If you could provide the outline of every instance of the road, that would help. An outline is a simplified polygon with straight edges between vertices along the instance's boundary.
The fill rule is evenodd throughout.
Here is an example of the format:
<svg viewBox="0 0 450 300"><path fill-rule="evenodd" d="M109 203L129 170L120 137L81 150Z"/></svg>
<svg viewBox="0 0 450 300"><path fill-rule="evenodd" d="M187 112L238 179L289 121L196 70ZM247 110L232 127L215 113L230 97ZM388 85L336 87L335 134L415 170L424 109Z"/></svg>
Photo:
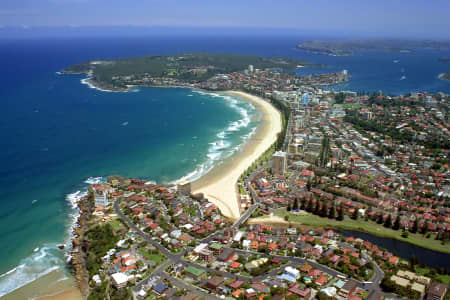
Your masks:
<svg viewBox="0 0 450 300"><path fill-rule="evenodd" d="M139 283L136 287L136 292L145 284L151 276L164 276L175 282L177 286L190 290L194 289L194 291L203 294L204 299L217 299L217 297L207 294L202 290L191 286L178 279L167 275L164 271L170 264L181 264L184 266L192 266L213 273L217 273L225 277L241 280L245 282L251 282L255 280L261 281L269 277L274 276L286 266L274 269L269 272L257 277L248 277L224 271L214 269L191 262L183 260L182 258L187 249L186 247L181 254L173 254L166 248L157 242L153 240L136 226L127 216L122 213L119 207L119 203L121 199L117 199L113 206L115 211L120 218L125 221L127 225L141 237L155 247L169 259L151 273L151 275ZM295 266L307 263L311 265L315 268L334 277L345 275L333 269L327 267L316 262L302 258L287 256L275 255L273 256L289 261L289 265ZM370 284L354 280L358 287L370 290L380 291L379 285L384 275L381 269L374 263L375 274ZM259 204L254 204L251 208L247 210L233 226L236 227L244 223L256 208ZM214 239L221 232L217 232L201 241L208 242ZM233 248L237 253L246 254L255 254L255 252L247 251Z"/></svg>

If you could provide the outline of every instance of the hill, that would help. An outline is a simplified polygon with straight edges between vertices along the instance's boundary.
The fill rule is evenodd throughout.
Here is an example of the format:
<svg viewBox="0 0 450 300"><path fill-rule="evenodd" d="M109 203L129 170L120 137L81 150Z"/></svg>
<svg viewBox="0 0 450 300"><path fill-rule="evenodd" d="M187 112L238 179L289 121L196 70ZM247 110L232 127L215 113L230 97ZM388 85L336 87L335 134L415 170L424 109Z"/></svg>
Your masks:
<svg viewBox="0 0 450 300"><path fill-rule="evenodd" d="M162 77L178 79L189 81L203 81L217 74L228 73L246 70L250 64L256 69L270 69L293 70L299 65L311 65L306 62L294 59L275 57L265 57L231 54L185 53L187 54L171 55L164 56L160 55L147 56L132 58L101 60L85 62L73 65L63 70L63 73L70 74L79 74L83 73L87 74L91 77L90 81L97 86L109 88L124 88L121 84L119 78L138 76L145 74L152 77Z"/></svg>

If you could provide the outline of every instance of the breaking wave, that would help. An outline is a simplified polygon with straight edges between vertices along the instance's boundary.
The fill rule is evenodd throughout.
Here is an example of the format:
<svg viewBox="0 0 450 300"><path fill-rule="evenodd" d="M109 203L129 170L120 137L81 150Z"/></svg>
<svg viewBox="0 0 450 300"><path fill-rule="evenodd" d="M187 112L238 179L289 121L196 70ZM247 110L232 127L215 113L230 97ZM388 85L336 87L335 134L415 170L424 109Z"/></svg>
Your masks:
<svg viewBox="0 0 450 300"><path fill-rule="evenodd" d="M225 128L216 134L216 140L209 143L209 147L205 158L202 163L198 164L194 170L179 179L175 181L175 183L186 180L194 181L210 171L215 165L219 164L225 159L239 151L256 131L256 126L249 129L255 108L252 104L229 95L214 93L208 93L196 90L191 92L215 98L220 98L226 102L226 104L239 114L239 119L237 120L230 121Z"/></svg>

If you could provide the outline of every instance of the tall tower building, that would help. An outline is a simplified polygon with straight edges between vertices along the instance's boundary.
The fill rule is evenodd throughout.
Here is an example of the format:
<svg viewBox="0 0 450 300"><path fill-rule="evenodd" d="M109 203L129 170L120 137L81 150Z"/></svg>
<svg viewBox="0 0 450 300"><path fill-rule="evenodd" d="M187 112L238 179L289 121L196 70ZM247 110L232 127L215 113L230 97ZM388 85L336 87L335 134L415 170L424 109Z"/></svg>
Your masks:
<svg viewBox="0 0 450 300"><path fill-rule="evenodd" d="M274 153L272 157L273 158L272 167L272 174L276 175L283 176L287 168L287 157L286 152L278 151Z"/></svg>

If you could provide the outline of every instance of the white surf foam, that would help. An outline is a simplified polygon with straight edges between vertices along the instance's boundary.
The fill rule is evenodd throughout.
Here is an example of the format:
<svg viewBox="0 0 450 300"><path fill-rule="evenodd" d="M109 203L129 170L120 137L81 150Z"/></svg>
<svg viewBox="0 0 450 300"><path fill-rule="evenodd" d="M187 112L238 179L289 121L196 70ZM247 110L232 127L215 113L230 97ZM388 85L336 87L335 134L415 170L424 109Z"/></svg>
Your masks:
<svg viewBox="0 0 450 300"><path fill-rule="evenodd" d="M197 90L193 90L191 92L215 98L222 98L233 109L239 113L240 119L235 121L231 121L225 129L216 134L217 140L213 142L209 143L209 147L206 155L206 159L195 168L195 170L173 182L176 183L186 180L194 181L208 172L216 165L220 163L225 159L240 150L248 140L256 132L256 127L251 129L251 131L241 137L242 142L238 145L233 145L229 139L231 137L235 137L242 130L249 127L251 121L252 113L256 108L250 103L242 101L242 102L232 96L214 93L207 93Z"/></svg>
<svg viewBox="0 0 450 300"><path fill-rule="evenodd" d="M65 280L66 263L70 257L66 252L71 250L71 242L73 231L79 216L78 204L79 200L87 194L87 187L92 184L104 182L104 177L89 177L84 182L80 189L65 196L70 212L67 226L68 230L65 238L62 244L69 245L65 249L65 251L61 251L58 247L61 243L49 244L45 244L40 247L34 248L29 256L21 260L18 266L5 273L0 275L0 297L1 297L55 270L61 270L64 275L60 280Z"/></svg>
<svg viewBox="0 0 450 300"><path fill-rule="evenodd" d="M1 297L55 270L63 268L64 263L59 249L57 249L57 244L47 244L35 252L28 257L21 260L18 266L1 275L0 276L0 297Z"/></svg>
<svg viewBox="0 0 450 300"><path fill-rule="evenodd" d="M104 181L103 177L90 177L83 182L91 185L94 184L98 184L103 182Z"/></svg>
<svg viewBox="0 0 450 300"><path fill-rule="evenodd" d="M81 79L81 83L88 86L89 88L104 92L118 92L116 93L125 92L139 92L139 89L126 90L108 90L100 88L95 86L91 83L88 81L93 77L86 77L88 78Z"/></svg>

